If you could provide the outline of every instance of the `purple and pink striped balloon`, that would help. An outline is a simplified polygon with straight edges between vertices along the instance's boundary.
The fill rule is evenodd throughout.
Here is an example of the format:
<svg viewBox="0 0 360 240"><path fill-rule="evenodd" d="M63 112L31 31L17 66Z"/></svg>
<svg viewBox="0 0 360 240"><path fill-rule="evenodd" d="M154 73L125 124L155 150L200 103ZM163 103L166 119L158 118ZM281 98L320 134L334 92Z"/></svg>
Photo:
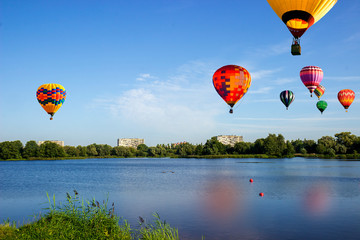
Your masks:
<svg viewBox="0 0 360 240"><path fill-rule="evenodd" d="M314 91L318 86L322 80L323 78L323 72L321 68L316 66L305 66L307 67L303 67L300 72L300 77L303 83L309 90L311 94L311 98Z"/></svg>

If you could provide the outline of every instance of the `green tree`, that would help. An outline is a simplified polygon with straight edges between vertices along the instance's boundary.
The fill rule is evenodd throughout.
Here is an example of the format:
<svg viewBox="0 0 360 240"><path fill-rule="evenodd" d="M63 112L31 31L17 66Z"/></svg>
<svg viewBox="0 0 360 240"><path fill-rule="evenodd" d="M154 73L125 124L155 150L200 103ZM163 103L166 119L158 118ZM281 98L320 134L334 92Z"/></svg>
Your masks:
<svg viewBox="0 0 360 240"><path fill-rule="evenodd" d="M301 152L303 148L306 152L306 149L304 147L304 142L302 140L298 139L290 142L292 143L292 144L296 153L301 153Z"/></svg>
<svg viewBox="0 0 360 240"><path fill-rule="evenodd" d="M282 155L286 157L294 157L295 149L291 142L289 141L287 141L286 144L286 146L284 150Z"/></svg>
<svg viewBox="0 0 360 240"><path fill-rule="evenodd" d="M215 138L217 137L212 137L211 139L207 140L207 141L204 146L203 150L203 154L206 155L219 155L224 154L226 153L226 149L225 145L220 142Z"/></svg>
<svg viewBox="0 0 360 240"><path fill-rule="evenodd" d="M251 149L251 143L245 142L239 142L234 145L234 152L238 153L239 154L246 154L250 153Z"/></svg>
<svg viewBox="0 0 360 240"><path fill-rule="evenodd" d="M136 157L137 156L142 157L146 157L148 155L148 151L149 147L147 145L143 144L139 144L137 147Z"/></svg>
<svg viewBox="0 0 360 240"><path fill-rule="evenodd" d="M314 140L310 140L304 139L303 143L304 145L302 146L306 149L307 153L316 153L316 149L317 145L315 141Z"/></svg>
<svg viewBox="0 0 360 240"><path fill-rule="evenodd" d="M252 146L252 148L251 152L257 154L264 154L265 152L264 139L262 138L258 139L257 139Z"/></svg>
<svg viewBox="0 0 360 240"><path fill-rule="evenodd" d="M9 141L1 142L0 145L0 159L6 160L7 159L22 159L23 143L22 145L21 141L17 140L18 141Z"/></svg>
<svg viewBox="0 0 360 240"><path fill-rule="evenodd" d="M332 155L332 151L330 151L330 149L334 150L335 153L335 150L337 143L333 137L329 136L324 136L319 139L318 140L318 145L316 149L317 152L321 154L325 154L329 155L331 153Z"/></svg>
<svg viewBox="0 0 360 240"><path fill-rule="evenodd" d="M95 144L88 145L87 148L87 155L90 156L98 156L97 147L96 149L96 144L94 143Z"/></svg>
<svg viewBox="0 0 360 240"><path fill-rule="evenodd" d="M356 143L358 137L355 135L351 134L351 132L343 132L335 134L335 138L337 143L346 147L346 148L349 152L353 153L355 149L354 147Z"/></svg>
<svg viewBox="0 0 360 240"><path fill-rule="evenodd" d="M84 157L88 156L87 155L87 147L78 145L76 148L77 148L79 152L79 156Z"/></svg>
<svg viewBox="0 0 360 240"><path fill-rule="evenodd" d="M77 148L73 146L64 146L64 150L67 156L70 157L79 157L80 153L80 150Z"/></svg>
<svg viewBox="0 0 360 240"><path fill-rule="evenodd" d="M109 156L111 155L112 147L110 145L104 144L95 144L96 150L98 154L98 156L104 157L105 156Z"/></svg>
<svg viewBox="0 0 360 240"><path fill-rule="evenodd" d="M31 158L32 157L39 157L39 151L40 147L39 146L35 141L31 140L26 143L23 152L23 157L27 159Z"/></svg>
<svg viewBox="0 0 360 240"><path fill-rule="evenodd" d="M285 149L285 142L284 138L280 133L277 137L275 134L269 134L269 136L268 137L264 139L264 149L266 154L268 155L281 157Z"/></svg>
<svg viewBox="0 0 360 240"><path fill-rule="evenodd" d="M48 141L46 141L40 145L39 152L41 157L50 158L61 157L65 157L65 152L63 147L55 143Z"/></svg>
<svg viewBox="0 0 360 240"><path fill-rule="evenodd" d="M160 156L158 157L163 157L167 156L167 151L166 146L162 145L159 145L159 143L156 147L156 155Z"/></svg>
<svg viewBox="0 0 360 240"><path fill-rule="evenodd" d="M122 146L118 146L114 147L112 151L112 155L120 157L123 157L127 156L129 151L126 147Z"/></svg>
<svg viewBox="0 0 360 240"><path fill-rule="evenodd" d="M156 157L156 148L154 147L149 147L147 151L147 155L150 157Z"/></svg>
<svg viewBox="0 0 360 240"><path fill-rule="evenodd" d="M195 148L194 154L197 155L202 155L203 151L203 144L198 144Z"/></svg>

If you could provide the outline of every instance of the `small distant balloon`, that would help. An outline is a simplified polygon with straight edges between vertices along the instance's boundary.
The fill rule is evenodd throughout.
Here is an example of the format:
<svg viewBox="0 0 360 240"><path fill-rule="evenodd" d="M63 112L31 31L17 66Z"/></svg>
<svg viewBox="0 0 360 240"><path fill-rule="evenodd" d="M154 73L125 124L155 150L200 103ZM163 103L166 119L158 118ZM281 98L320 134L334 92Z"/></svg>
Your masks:
<svg viewBox="0 0 360 240"><path fill-rule="evenodd" d="M312 94L314 91L319 85L323 78L323 72L321 68L316 66L305 66L307 67L303 67L300 72L300 77L303 83L308 89L312 98Z"/></svg>
<svg viewBox="0 0 360 240"><path fill-rule="evenodd" d="M326 108L327 108L327 102L322 100L318 101L316 105L318 109L321 113L321 115Z"/></svg>
<svg viewBox="0 0 360 240"><path fill-rule="evenodd" d="M319 101L322 95L323 95L325 91L325 87L321 85L317 85L319 86L314 90L315 95L318 97Z"/></svg>
<svg viewBox="0 0 360 240"><path fill-rule="evenodd" d="M50 84L44 84L42 85L37 89L36 96L39 103L47 113L51 116L49 120L53 120L53 115L57 112L64 102L66 98L66 91L64 87L62 85L53 83L48 83Z"/></svg>
<svg viewBox="0 0 360 240"><path fill-rule="evenodd" d="M249 72L244 68L240 66L234 65L227 65L220 68L214 73L213 78L213 84L217 92L230 107L230 113L233 113L233 107L246 93L251 84L251 77Z"/></svg>
<svg viewBox="0 0 360 240"><path fill-rule="evenodd" d="M294 101L295 97L294 93L292 91L288 90L285 90L280 93L280 99L284 105L285 105L287 110L288 110L289 105Z"/></svg>
<svg viewBox="0 0 360 240"><path fill-rule="evenodd" d="M355 98L355 92L350 89L344 89L338 92L338 99L339 101L343 106L346 110L347 113L347 110L350 106L354 100Z"/></svg>

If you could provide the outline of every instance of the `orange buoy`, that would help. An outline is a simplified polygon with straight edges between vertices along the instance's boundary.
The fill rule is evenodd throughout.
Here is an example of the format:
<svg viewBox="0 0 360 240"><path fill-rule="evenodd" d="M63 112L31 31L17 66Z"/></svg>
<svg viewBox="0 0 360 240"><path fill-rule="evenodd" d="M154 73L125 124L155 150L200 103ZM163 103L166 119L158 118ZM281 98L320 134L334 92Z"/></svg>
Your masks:
<svg viewBox="0 0 360 240"><path fill-rule="evenodd" d="M264 195L265 194L261 192L260 194L259 192L259 196L263 197Z"/></svg>
<svg viewBox="0 0 360 240"><path fill-rule="evenodd" d="M253 180L254 179L250 178L249 182L253 182Z"/></svg>

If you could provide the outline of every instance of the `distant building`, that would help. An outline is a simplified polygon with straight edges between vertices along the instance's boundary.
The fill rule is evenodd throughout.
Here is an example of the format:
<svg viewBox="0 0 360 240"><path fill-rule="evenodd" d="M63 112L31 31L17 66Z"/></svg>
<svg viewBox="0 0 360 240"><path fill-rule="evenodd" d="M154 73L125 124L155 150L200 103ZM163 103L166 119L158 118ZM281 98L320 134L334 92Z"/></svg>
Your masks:
<svg viewBox="0 0 360 240"><path fill-rule="evenodd" d="M144 144L144 139L134 138L122 138L117 140L117 146L131 147L136 148L141 144Z"/></svg>
<svg viewBox="0 0 360 240"><path fill-rule="evenodd" d="M239 142L243 142L243 136L229 135L218 135L220 136L216 136L216 139L223 144L226 145L234 146L235 144Z"/></svg>
<svg viewBox="0 0 360 240"><path fill-rule="evenodd" d="M64 141L54 140L49 140L45 141L38 141L38 143L37 143L39 146L45 142L50 142L55 143L63 147L64 147Z"/></svg>
<svg viewBox="0 0 360 240"><path fill-rule="evenodd" d="M186 144L188 142L184 141L182 142L173 143L172 142L171 147L174 147L182 144Z"/></svg>

